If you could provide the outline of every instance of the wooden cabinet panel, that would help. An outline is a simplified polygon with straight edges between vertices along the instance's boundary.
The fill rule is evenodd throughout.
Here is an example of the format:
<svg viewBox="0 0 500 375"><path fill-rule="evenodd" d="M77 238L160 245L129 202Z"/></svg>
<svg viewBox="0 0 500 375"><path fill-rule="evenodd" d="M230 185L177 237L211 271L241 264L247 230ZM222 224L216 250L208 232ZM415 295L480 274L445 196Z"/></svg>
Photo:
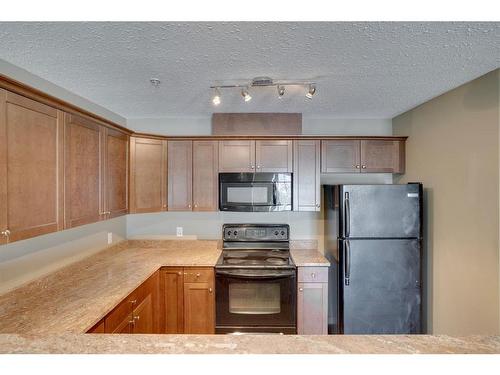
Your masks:
<svg viewBox="0 0 500 375"><path fill-rule="evenodd" d="M161 316L162 324L162 332L172 334L183 333L184 329L184 304L183 300L184 294L184 289L183 268L168 267L161 270L161 281L160 293L162 300Z"/></svg>
<svg viewBox="0 0 500 375"><path fill-rule="evenodd" d="M293 168L292 158L293 154L293 150L292 141L288 140L260 140L256 142L256 172L292 172Z"/></svg>
<svg viewBox="0 0 500 375"><path fill-rule="evenodd" d="M192 211L192 141L168 141L168 211Z"/></svg>
<svg viewBox="0 0 500 375"><path fill-rule="evenodd" d="M132 319L131 312L132 314L133 309L137 302L136 296L132 293L126 298L122 301L106 316L104 320L105 328L105 333L115 333L124 329L125 323L126 322L130 323Z"/></svg>
<svg viewBox="0 0 500 375"><path fill-rule="evenodd" d="M298 283L297 316L297 333L300 334L310 335L315 334L327 334L328 315L327 311L328 307L328 283Z"/></svg>
<svg viewBox="0 0 500 375"><path fill-rule="evenodd" d="M104 319L102 320L91 328L87 333L105 333L105 328Z"/></svg>
<svg viewBox="0 0 500 375"><path fill-rule="evenodd" d="M199 282L190 283L184 282L184 333L189 334L213 334L215 331L215 313L214 284L213 281L201 283Z"/></svg>
<svg viewBox="0 0 500 375"><path fill-rule="evenodd" d="M293 209L296 211L319 211L321 202L320 187L320 141L316 140L295 140L293 145L294 151L294 162L293 185L294 189L293 196Z"/></svg>
<svg viewBox="0 0 500 375"><path fill-rule="evenodd" d="M105 333L124 334L132 333L132 328L133 320L131 314L129 314L122 319L124 320L119 321L114 330Z"/></svg>
<svg viewBox="0 0 500 375"><path fill-rule="evenodd" d="M0 232L6 231L0 238L1 243L29 238L63 229L63 158L62 154L63 136L63 114L55 109L7 91L0 90L0 217Z"/></svg>
<svg viewBox="0 0 500 375"><path fill-rule="evenodd" d="M321 141L321 173L346 173L353 172L355 173L360 171L360 140L330 140L326 141Z"/></svg>
<svg viewBox="0 0 500 375"><path fill-rule="evenodd" d="M132 314L132 333L146 334L150 334L155 333L155 325L154 302L153 291L151 291L134 310Z"/></svg>
<svg viewBox="0 0 500 375"><path fill-rule="evenodd" d="M218 141L193 141L193 211L217 211L218 205L218 155L219 149Z"/></svg>
<svg viewBox="0 0 500 375"><path fill-rule="evenodd" d="M164 211L167 207L167 141L132 137L130 140L130 209L132 213L138 213Z"/></svg>
<svg viewBox="0 0 500 375"><path fill-rule="evenodd" d="M255 172L255 141L251 140L232 140L228 141L219 141L219 172Z"/></svg>
<svg viewBox="0 0 500 375"><path fill-rule="evenodd" d="M123 215L128 213L128 151L129 147L128 142L128 136L121 132L111 129L105 129L105 169L104 173L105 179L105 194L104 201L107 218L111 218Z"/></svg>
<svg viewBox="0 0 500 375"><path fill-rule="evenodd" d="M101 198L103 186L103 180L102 176L103 170L103 148L104 128L98 124L78 116L67 114L65 128L65 227L69 228L98 221L104 218L104 204Z"/></svg>
<svg viewBox="0 0 500 375"><path fill-rule="evenodd" d="M404 173L405 163L404 141L378 140L361 140L361 173L367 173L371 172L378 173Z"/></svg>

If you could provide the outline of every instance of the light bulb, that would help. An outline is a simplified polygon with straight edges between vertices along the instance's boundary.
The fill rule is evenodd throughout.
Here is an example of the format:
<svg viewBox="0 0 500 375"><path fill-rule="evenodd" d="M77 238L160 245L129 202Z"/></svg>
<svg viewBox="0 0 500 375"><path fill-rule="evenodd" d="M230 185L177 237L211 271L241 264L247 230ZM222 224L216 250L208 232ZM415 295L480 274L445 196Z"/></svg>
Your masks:
<svg viewBox="0 0 500 375"><path fill-rule="evenodd" d="M316 87L313 85L309 85L309 89L306 95L306 98L311 99L312 99L312 98L316 91Z"/></svg>
<svg viewBox="0 0 500 375"><path fill-rule="evenodd" d="M248 89L243 89L241 93L244 98L244 101L247 102L251 100L252 98L248 91Z"/></svg>
<svg viewBox="0 0 500 375"><path fill-rule="evenodd" d="M221 102L220 93L218 89L216 87L215 92L215 94L212 100L212 103L216 106L218 106Z"/></svg>
<svg viewBox="0 0 500 375"><path fill-rule="evenodd" d="M278 85L277 88L278 94L278 98L281 99L282 99L283 96L285 92L285 87L283 86Z"/></svg>

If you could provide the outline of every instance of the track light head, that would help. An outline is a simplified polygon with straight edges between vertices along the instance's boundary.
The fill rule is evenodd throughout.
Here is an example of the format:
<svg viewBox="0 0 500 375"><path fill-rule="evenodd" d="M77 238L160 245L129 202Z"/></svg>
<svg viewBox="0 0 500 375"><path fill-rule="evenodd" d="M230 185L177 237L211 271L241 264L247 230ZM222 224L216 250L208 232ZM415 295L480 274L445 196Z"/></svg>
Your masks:
<svg viewBox="0 0 500 375"><path fill-rule="evenodd" d="M315 85L311 84L310 86L309 84L309 88L308 91L306 95L306 98L311 99L312 99L312 98L316 91L316 89Z"/></svg>
<svg viewBox="0 0 500 375"><path fill-rule="evenodd" d="M278 98L281 99L284 95L285 91L285 87L283 86L278 85L277 88L278 94Z"/></svg>
<svg viewBox="0 0 500 375"><path fill-rule="evenodd" d="M249 93L248 88L244 88L243 90L242 88L241 94L244 98L244 101L247 102L251 100L252 98L252 97Z"/></svg>
<svg viewBox="0 0 500 375"><path fill-rule="evenodd" d="M212 103L216 106L218 106L221 102L220 93L218 88L215 88L215 92L214 96L212 100Z"/></svg>

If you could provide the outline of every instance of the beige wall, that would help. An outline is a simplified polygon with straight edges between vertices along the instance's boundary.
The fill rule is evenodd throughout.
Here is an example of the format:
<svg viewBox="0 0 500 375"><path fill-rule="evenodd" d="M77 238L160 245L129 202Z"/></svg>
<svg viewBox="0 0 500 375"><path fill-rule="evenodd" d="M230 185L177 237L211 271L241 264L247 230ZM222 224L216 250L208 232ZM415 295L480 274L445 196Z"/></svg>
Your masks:
<svg viewBox="0 0 500 375"><path fill-rule="evenodd" d="M498 334L500 330L499 313L499 138L499 69L438 97L393 119L393 134L398 135L408 135L406 161L406 174L394 182L422 181L425 189L425 230L427 261L425 267L426 289L424 298L427 310L427 331L437 334Z"/></svg>

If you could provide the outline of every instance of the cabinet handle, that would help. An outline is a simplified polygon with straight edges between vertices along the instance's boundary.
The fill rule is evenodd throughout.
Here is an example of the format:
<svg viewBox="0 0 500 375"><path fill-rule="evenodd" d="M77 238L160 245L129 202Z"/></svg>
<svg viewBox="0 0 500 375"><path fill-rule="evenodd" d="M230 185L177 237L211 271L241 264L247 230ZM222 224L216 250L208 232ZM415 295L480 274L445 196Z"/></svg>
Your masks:
<svg viewBox="0 0 500 375"><path fill-rule="evenodd" d="M357 170L358 169L360 168L360 165L357 165L355 166Z"/></svg>
<svg viewBox="0 0 500 375"><path fill-rule="evenodd" d="M140 316L134 316L133 318L135 322L135 320L139 321L140 320Z"/></svg>
<svg viewBox="0 0 500 375"><path fill-rule="evenodd" d="M135 325L135 320L133 319L129 321L129 324L133 325L131 326L134 327Z"/></svg>
<svg viewBox="0 0 500 375"><path fill-rule="evenodd" d="M311 277L314 279L316 276L317 275L313 272L312 274L311 272Z"/></svg>
<svg viewBox="0 0 500 375"><path fill-rule="evenodd" d="M191 208L191 204L188 204L188 208Z"/></svg>
<svg viewBox="0 0 500 375"><path fill-rule="evenodd" d="M180 277L182 274L182 272L179 271L178 274Z"/></svg>
<svg viewBox="0 0 500 375"><path fill-rule="evenodd" d="M199 273L197 273L196 276L198 278L202 275Z"/></svg>
<svg viewBox="0 0 500 375"><path fill-rule="evenodd" d="M164 203L163 208L166 208L168 206L165 204Z"/></svg>
<svg viewBox="0 0 500 375"><path fill-rule="evenodd" d="M251 165L251 169L254 169L256 167L253 165Z"/></svg>
<svg viewBox="0 0 500 375"><path fill-rule="evenodd" d="M362 165L362 169L366 169L366 165Z"/></svg>
<svg viewBox="0 0 500 375"><path fill-rule="evenodd" d="M136 299L128 301L133 305L134 305L138 302L137 301Z"/></svg>
<svg viewBox="0 0 500 375"><path fill-rule="evenodd" d="M109 215L112 213L109 211L105 212Z"/></svg>
<svg viewBox="0 0 500 375"><path fill-rule="evenodd" d="M209 288L209 293L212 293L212 288Z"/></svg>
<svg viewBox="0 0 500 375"><path fill-rule="evenodd" d="M194 204L194 207L197 208L199 206L196 204Z"/></svg>
<svg viewBox="0 0 500 375"><path fill-rule="evenodd" d="M11 233L10 230L7 229L3 231L2 230L1 234L6 237L9 237Z"/></svg>
<svg viewBox="0 0 500 375"><path fill-rule="evenodd" d="M260 169L262 167L259 165L257 165L257 169Z"/></svg>
<svg viewBox="0 0 500 375"><path fill-rule="evenodd" d="M299 291L302 292L303 290L302 286L301 288L300 286Z"/></svg>

